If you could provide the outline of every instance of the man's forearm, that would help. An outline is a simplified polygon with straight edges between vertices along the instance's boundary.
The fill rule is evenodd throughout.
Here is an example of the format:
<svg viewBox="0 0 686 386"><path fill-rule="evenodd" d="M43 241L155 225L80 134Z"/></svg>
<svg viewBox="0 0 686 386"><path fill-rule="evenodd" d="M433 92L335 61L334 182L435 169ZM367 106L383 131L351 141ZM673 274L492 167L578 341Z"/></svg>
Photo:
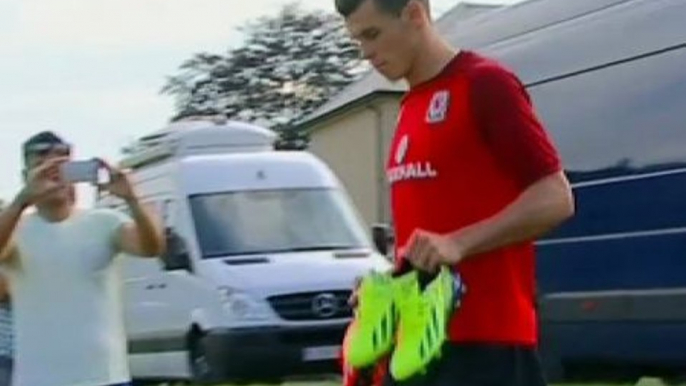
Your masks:
<svg viewBox="0 0 686 386"><path fill-rule="evenodd" d="M162 254L164 249L164 240L161 233L152 216L143 206L138 199L132 198L127 201L131 214L136 226L141 251L147 256L157 256Z"/></svg>
<svg viewBox="0 0 686 386"><path fill-rule="evenodd" d="M11 246L11 240L17 225L23 213L27 206L24 192L20 192L15 198L0 214L0 259L6 259L11 254L9 254Z"/></svg>
<svg viewBox="0 0 686 386"><path fill-rule="evenodd" d="M545 179L523 192L521 196L501 212L490 218L454 232L449 236L459 249L463 258L491 251L503 247L535 239L546 233L570 217L574 211L573 199L565 179L556 174Z"/></svg>

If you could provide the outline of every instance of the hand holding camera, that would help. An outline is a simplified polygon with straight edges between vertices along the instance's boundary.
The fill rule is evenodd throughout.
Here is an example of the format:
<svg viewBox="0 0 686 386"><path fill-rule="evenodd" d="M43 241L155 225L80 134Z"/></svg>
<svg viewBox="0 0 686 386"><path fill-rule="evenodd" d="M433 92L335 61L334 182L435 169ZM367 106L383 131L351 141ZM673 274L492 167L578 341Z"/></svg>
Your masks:
<svg viewBox="0 0 686 386"><path fill-rule="evenodd" d="M102 159L95 158L90 160L80 161L72 161L62 164L61 169L61 174L64 181L71 184L84 183L88 183L101 189L107 191L115 196L125 200L131 199L134 195L133 190L126 173L112 166ZM107 172L107 177L105 182L101 182L100 173L103 169Z"/></svg>
<svg viewBox="0 0 686 386"><path fill-rule="evenodd" d="M135 197L134 191L129 179L127 172L118 169L112 166L103 160L98 160L100 166L108 172L109 177L107 182L103 184L99 184L97 185L115 196L126 201L134 199Z"/></svg>

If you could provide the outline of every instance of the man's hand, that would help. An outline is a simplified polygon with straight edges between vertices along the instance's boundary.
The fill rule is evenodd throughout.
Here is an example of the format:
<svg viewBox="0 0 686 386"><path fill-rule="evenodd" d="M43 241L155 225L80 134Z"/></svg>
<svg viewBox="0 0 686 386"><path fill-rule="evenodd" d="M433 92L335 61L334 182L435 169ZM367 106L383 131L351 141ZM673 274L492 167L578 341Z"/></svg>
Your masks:
<svg viewBox="0 0 686 386"><path fill-rule="evenodd" d="M353 290L351 295L348 300L348 305L353 309L357 308L358 302L358 293L360 285L361 285L362 279L361 277L358 277L355 281Z"/></svg>
<svg viewBox="0 0 686 386"><path fill-rule="evenodd" d="M66 183L61 179L60 166L69 160L65 158L55 158L46 161L35 168L29 171L26 180L26 185L18 197L23 207L27 207L33 205L41 199L54 193L66 187Z"/></svg>
<svg viewBox="0 0 686 386"><path fill-rule="evenodd" d="M110 176L110 180L108 183L101 187L102 188L118 198L128 201L135 198L135 194L127 173L112 166L103 160L99 159L100 165L107 170Z"/></svg>
<svg viewBox="0 0 686 386"><path fill-rule="evenodd" d="M414 267L429 272L436 272L441 265L453 265L458 263L463 259L464 255L459 245L450 236L438 234L422 230L416 230L411 236L405 246L399 250L401 256L408 260Z"/></svg>

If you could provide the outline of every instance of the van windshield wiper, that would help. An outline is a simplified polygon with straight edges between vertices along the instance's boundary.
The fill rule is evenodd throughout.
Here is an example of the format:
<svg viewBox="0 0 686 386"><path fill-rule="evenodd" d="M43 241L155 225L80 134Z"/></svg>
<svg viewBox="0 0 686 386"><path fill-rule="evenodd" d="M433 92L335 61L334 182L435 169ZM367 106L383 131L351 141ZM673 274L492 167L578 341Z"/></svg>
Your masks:
<svg viewBox="0 0 686 386"><path fill-rule="evenodd" d="M271 250L249 251L233 252L229 253L223 252L213 253L204 255L204 259L217 258L232 258L238 256L267 255L272 254L285 253L298 252L321 251L344 250L361 250L368 249L363 246L343 245L316 245L314 246L306 246Z"/></svg>
<svg viewBox="0 0 686 386"><path fill-rule="evenodd" d="M318 251L339 250L343 250L362 249L362 246L342 245L318 245L314 246L297 247L286 249L279 252L297 252Z"/></svg>

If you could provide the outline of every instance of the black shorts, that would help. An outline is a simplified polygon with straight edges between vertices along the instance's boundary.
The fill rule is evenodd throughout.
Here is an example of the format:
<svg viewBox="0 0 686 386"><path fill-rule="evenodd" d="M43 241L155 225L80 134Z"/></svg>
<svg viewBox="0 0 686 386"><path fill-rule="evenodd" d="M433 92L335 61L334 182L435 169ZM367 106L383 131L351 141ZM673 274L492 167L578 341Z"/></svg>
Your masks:
<svg viewBox="0 0 686 386"><path fill-rule="evenodd" d="M492 345L482 344L453 344L449 343L445 345L442 356L429 366L424 374L420 374L402 382L394 381L387 375L384 386L546 386L538 354L534 348L515 346Z"/></svg>

